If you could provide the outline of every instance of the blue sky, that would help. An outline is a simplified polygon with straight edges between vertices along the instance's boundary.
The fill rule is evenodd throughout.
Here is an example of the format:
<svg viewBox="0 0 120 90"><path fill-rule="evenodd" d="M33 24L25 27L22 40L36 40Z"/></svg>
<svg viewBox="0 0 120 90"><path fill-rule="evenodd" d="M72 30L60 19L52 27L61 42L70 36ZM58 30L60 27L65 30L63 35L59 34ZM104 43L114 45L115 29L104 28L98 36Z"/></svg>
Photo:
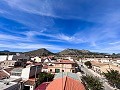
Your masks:
<svg viewBox="0 0 120 90"><path fill-rule="evenodd" d="M0 0L0 50L21 51L28 51L37 49L42 48L46 48L54 52L57 52L64 49L69 48L81 49L85 49L96 52L116 53L120 53L120 0L66 0Z"/></svg>

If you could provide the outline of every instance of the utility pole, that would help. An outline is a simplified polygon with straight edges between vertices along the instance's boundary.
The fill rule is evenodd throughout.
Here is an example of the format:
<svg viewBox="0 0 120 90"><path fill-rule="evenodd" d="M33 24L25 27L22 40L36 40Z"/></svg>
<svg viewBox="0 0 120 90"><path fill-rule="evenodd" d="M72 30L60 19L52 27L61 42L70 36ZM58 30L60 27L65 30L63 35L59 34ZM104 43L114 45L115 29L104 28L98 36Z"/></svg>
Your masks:
<svg viewBox="0 0 120 90"><path fill-rule="evenodd" d="M110 58L109 60L109 70L110 68Z"/></svg>
<svg viewBox="0 0 120 90"><path fill-rule="evenodd" d="M36 76L37 72L38 66L36 66L35 71L35 86L36 88L36 84L37 78L36 80L37 76L37 74Z"/></svg>

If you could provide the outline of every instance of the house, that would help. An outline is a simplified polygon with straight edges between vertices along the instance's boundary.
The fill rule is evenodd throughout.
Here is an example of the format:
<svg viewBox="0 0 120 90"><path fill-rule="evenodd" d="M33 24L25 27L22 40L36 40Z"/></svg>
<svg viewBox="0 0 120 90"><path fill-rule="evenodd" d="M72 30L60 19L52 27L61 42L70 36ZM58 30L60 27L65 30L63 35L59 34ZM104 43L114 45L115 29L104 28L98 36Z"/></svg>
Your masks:
<svg viewBox="0 0 120 90"><path fill-rule="evenodd" d="M12 61L13 60L17 60L15 61L20 60L26 61L31 59L30 58L30 57L25 55L25 54L16 53L16 55L13 55Z"/></svg>
<svg viewBox="0 0 120 90"><path fill-rule="evenodd" d="M12 60L13 56L14 55L0 55L0 62L1 62L5 60Z"/></svg>
<svg viewBox="0 0 120 90"><path fill-rule="evenodd" d="M42 70L42 72L48 72L48 65L43 65Z"/></svg>
<svg viewBox="0 0 120 90"><path fill-rule="evenodd" d="M27 80L31 77L36 75L34 74L37 74L41 72L42 66L40 65L30 65L32 66L28 66L25 68L21 67L15 68L12 70L11 71L11 76L9 77L16 78L22 78L23 80Z"/></svg>
<svg viewBox="0 0 120 90"><path fill-rule="evenodd" d="M75 62L74 61L66 60L60 60L60 61L52 63L52 65L49 65L48 68L48 72L53 73L66 72L75 72Z"/></svg>
<svg viewBox="0 0 120 90"><path fill-rule="evenodd" d="M31 60L37 62L41 62L41 58L37 56L35 57L31 57Z"/></svg>
<svg viewBox="0 0 120 90"><path fill-rule="evenodd" d="M26 61L20 60L15 61L17 60L6 60L0 63L0 67L4 69L14 67L25 67L26 65Z"/></svg>
<svg viewBox="0 0 120 90"><path fill-rule="evenodd" d="M11 69L11 74L10 78L14 78L19 79L21 78L22 79L21 82L23 85L21 86L23 89L24 90L34 90L35 86L35 83L37 75L38 74L41 72L42 66L43 65L39 64L34 63L36 64L26 66L26 68L21 67L15 68L12 70Z"/></svg>
<svg viewBox="0 0 120 90"><path fill-rule="evenodd" d="M14 66L17 61L13 60L6 60L2 62L1 61L0 67L4 69L7 68L14 67Z"/></svg>
<svg viewBox="0 0 120 90"><path fill-rule="evenodd" d="M23 80L27 80L31 77L36 76L34 75L40 73L42 69L42 65L31 65L33 66L28 66L22 70L22 72L21 76Z"/></svg>

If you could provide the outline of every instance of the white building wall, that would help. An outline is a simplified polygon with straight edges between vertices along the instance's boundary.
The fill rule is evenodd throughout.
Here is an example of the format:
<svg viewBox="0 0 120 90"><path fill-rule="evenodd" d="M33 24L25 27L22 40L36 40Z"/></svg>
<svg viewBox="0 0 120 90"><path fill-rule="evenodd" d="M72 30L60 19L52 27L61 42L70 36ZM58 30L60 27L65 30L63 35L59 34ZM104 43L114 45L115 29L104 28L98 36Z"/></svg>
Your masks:
<svg viewBox="0 0 120 90"><path fill-rule="evenodd" d="M7 59L7 55L0 55L0 62L6 60ZM8 60L12 60L13 56L14 55L9 55L8 58Z"/></svg>
<svg viewBox="0 0 120 90"><path fill-rule="evenodd" d="M1 55L0 57L0 61L2 61L6 60L7 56L8 55Z"/></svg>
<svg viewBox="0 0 120 90"><path fill-rule="evenodd" d="M30 90L34 90L34 86L30 86Z"/></svg>
<svg viewBox="0 0 120 90"><path fill-rule="evenodd" d="M41 58L40 58L36 56L35 58L34 56L35 62L41 62Z"/></svg>
<svg viewBox="0 0 120 90"><path fill-rule="evenodd" d="M22 71L22 72L21 76L23 80L28 80L29 79L30 67L26 67L28 68L24 68Z"/></svg>
<svg viewBox="0 0 120 90"><path fill-rule="evenodd" d="M48 72L48 69L42 69L42 72Z"/></svg>
<svg viewBox="0 0 120 90"><path fill-rule="evenodd" d="M13 55L9 55L8 58L8 60L12 60L13 59Z"/></svg>

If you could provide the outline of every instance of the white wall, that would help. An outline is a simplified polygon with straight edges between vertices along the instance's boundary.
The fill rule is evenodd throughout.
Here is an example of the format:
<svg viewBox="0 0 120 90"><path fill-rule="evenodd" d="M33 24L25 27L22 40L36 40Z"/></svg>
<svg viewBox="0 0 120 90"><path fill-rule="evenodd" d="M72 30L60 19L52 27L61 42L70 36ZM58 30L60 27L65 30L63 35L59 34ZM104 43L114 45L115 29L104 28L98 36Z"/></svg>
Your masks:
<svg viewBox="0 0 120 90"><path fill-rule="evenodd" d="M0 62L6 60L7 56L8 55L0 55ZM8 60L12 60L13 56L14 55L9 55L8 58Z"/></svg>
<svg viewBox="0 0 120 90"><path fill-rule="evenodd" d="M29 79L30 67L26 67L28 68L24 68L22 71L22 72L21 76L23 80L25 80Z"/></svg>
<svg viewBox="0 0 120 90"><path fill-rule="evenodd" d="M34 90L34 86L30 86L30 90Z"/></svg>

